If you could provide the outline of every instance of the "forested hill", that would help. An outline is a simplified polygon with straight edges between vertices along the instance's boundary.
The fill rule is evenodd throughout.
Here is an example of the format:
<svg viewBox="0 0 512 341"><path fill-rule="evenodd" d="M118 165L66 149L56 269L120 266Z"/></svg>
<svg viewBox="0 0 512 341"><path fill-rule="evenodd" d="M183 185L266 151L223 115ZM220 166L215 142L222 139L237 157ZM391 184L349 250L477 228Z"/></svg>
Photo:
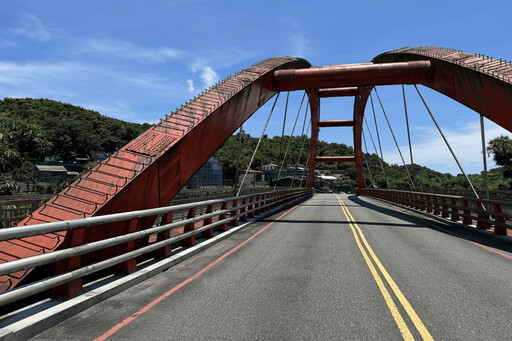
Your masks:
<svg viewBox="0 0 512 341"><path fill-rule="evenodd" d="M45 156L56 156L65 161L70 161L77 157L86 157L91 150L110 152L125 145L150 127L149 124L130 123L104 116L97 112L68 104L46 99L6 99L0 101L0 193L6 185L21 181L29 183L35 181L33 162L43 160ZM285 153L287 165L305 167L308 157L310 140L306 137L270 137L264 136L251 168L256 169L262 165L270 163L280 164ZM409 169L418 188L468 188L467 184L462 176L454 176L437 172L414 164ZM239 135L232 135L215 154L223 165L225 178L233 178L235 173L239 146ZM386 181L383 175L380 159L376 154L365 155L371 174L365 164L364 171L368 186L386 187ZM410 189L409 182L404 166L384 164L387 180L392 188ZM317 156L354 155L353 148L344 144L329 143L318 141ZM258 139L242 132L240 169L246 168L257 143ZM504 176L503 169L498 168L490 172L490 189L510 189L510 176ZM317 165L317 168L342 170L352 178L356 179L356 171L354 163L343 163L327 164ZM483 181L481 175L472 175L472 179L477 187L483 188ZM512 141L507 140L508 146L505 150L512 150ZM503 157L507 160L512 158L507 154ZM512 174L512 167L510 165L508 174Z"/></svg>
<svg viewBox="0 0 512 341"><path fill-rule="evenodd" d="M149 124L142 125L135 123L129 123L102 115L95 111L68 104L46 99L15 99L7 98L0 101L0 109L2 128L10 128L11 133L22 132L30 139L35 139L33 146L24 145L24 143L18 144L20 154L33 158L38 158L41 154L58 156L61 160L72 160L76 157L86 157L90 150L103 151L113 151L117 148L121 147L149 128ZM14 140L18 136L12 136ZM25 140L25 144L31 142Z"/></svg>

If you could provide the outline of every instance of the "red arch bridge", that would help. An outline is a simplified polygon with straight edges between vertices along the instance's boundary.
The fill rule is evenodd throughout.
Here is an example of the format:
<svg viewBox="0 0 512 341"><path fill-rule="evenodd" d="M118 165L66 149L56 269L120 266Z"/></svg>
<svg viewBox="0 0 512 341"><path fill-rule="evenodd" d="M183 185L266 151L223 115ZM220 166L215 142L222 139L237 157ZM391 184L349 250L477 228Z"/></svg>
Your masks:
<svg viewBox="0 0 512 341"><path fill-rule="evenodd" d="M40 339L170 338L189 339L293 338L314 339L512 339L510 324L512 301L512 243L507 234L511 227L512 201L404 190L366 188L362 145L364 112L372 90L379 85L421 84L445 95L512 132L512 66L510 62L451 49L432 47L417 47L385 52L368 63L314 67L304 59L288 57L270 58L228 77L176 110L68 186L22 220L15 228L0 229L0 305L4 315L0 321L0 339L25 339L38 334ZM306 186L171 206L167 205L210 156L259 108L281 91L305 90L311 115L309 169ZM357 170L358 195L313 193L313 176L316 164L323 162L354 162ZM353 130L354 155L317 156L318 127L346 127ZM321 120L320 101L327 97L353 97L354 113L342 120Z"/></svg>

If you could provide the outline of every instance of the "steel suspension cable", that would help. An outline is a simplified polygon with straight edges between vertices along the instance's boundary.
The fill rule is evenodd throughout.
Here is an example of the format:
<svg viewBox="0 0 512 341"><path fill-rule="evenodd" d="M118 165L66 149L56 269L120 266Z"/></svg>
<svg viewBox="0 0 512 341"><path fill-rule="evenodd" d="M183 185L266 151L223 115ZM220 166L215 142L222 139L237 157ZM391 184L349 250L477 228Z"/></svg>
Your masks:
<svg viewBox="0 0 512 341"><path fill-rule="evenodd" d="M381 155L380 156L380 162L383 173L386 183L386 185L388 189L390 188L386 173L383 164L384 161L383 156L380 140L378 128L375 111L374 108L373 99L371 93L370 94L370 98L373 115L376 129L379 147ZM365 118L365 121L368 131L370 134L370 136L372 136L367 122ZM374 145L377 156L379 155L374 143ZM373 139L372 137L372 141L373 143Z"/></svg>
<svg viewBox="0 0 512 341"><path fill-rule="evenodd" d="M481 137L482 143L483 162L484 172L484 184L486 196L486 199L489 200L489 196L488 177L487 163L486 152L485 129L484 128L484 115L480 114Z"/></svg>
<svg viewBox="0 0 512 341"><path fill-rule="evenodd" d="M302 186L303 180L304 180L305 170L304 170L302 175L300 185L299 183L299 188L303 187ZM308 158L306 164L305 169L308 169L309 164L310 160L310 154L308 154Z"/></svg>
<svg viewBox="0 0 512 341"><path fill-rule="evenodd" d="M262 133L254 151L250 161L238 190L236 196L240 196L239 195L244 183L253 161L256 153L258 149L265 132L266 129L275 107L280 94L280 92L278 92L278 93L275 100L267 120Z"/></svg>
<svg viewBox="0 0 512 341"><path fill-rule="evenodd" d="M462 167L451 147L448 141L442 131L436 120L418 88L415 84L414 86L420 97L427 110L436 126L438 130L450 151L459 168L466 179L472 190L474 194L477 199L480 199L477 193L470 180L467 176Z"/></svg>
<svg viewBox="0 0 512 341"><path fill-rule="evenodd" d="M289 94L290 92L288 90L287 95L285 109L284 116L282 134L280 144L279 159L281 159L282 155L282 148L284 135L286 122L287 112L289 98Z"/></svg>
<svg viewBox="0 0 512 341"><path fill-rule="evenodd" d="M375 182L373 178L372 173L365 155L365 153L363 153L363 158L368 170L370 177L372 183L374 184ZM364 130L363 128L362 131L362 135L365 148L366 154L368 154L368 151L365 137Z"/></svg>
<svg viewBox="0 0 512 341"><path fill-rule="evenodd" d="M304 120L301 134L302 138L301 149L300 147L299 155L297 160L296 167L298 167L299 166L302 153L303 149L306 139L307 135L304 135L305 125L308 113L309 105L309 103L307 103ZM292 180L290 187L290 189L292 189L295 179L295 177L296 173L294 169L294 172ZM309 130L309 127L311 123L311 120L310 120L306 129L306 131Z"/></svg>
<svg viewBox="0 0 512 341"><path fill-rule="evenodd" d="M389 121L386 113L379 95L378 94L376 86L375 88L375 92L382 110L389 128L396 146L402 161L404 165L409 178L409 180L413 189L416 190L416 187L414 183L410 173L404 159L398 144L396 138Z"/></svg>
<svg viewBox="0 0 512 341"><path fill-rule="evenodd" d="M413 157L411 141L410 135L409 124L407 108L405 93L405 88L403 84L402 83L402 88L404 104L405 115L406 121L408 138L410 155L411 162L411 166L413 163Z"/></svg>
<svg viewBox="0 0 512 341"><path fill-rule="evenodd" d="M274 192L276 190L280 175L282 171L287 154L289 149L296 126L299 117L305 97L306 93L305 91L304 94L294 123L290 137L285 152L276 181L274 188ZM307 113L307 107L306 109L306 115Z"/></svg>
<svg viewBox="0 0 512 341"><path fill-rule="evenodd" d="M366 125L366 129L368 130L368 134L370 134L370 137L372 141L373 147L375 150L375 155L377 155L378 160L379 158L380 167L382 170L383 175L384 173L384 180L386 181L386 185L389 189L389 184L388 179L386 175L386 171L384 170L384 166L382 158L379 157L379 153L377 150L377 146L375 146L375 141L373 140L373 136L369 126L368 125L368 121L366 121L366 117L364 117L364 122Z"/></svg>

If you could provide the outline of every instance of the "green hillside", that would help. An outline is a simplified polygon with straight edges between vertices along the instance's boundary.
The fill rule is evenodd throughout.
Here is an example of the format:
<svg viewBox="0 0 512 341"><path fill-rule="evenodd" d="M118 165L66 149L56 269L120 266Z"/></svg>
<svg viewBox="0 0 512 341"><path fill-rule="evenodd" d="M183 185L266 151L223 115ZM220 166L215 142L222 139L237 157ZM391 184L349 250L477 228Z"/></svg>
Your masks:
<svg viewBox="0 0 512 341"><path fill-rule="evenodd" d="M16 182L34 183L35 179L34 162L44 160L44 156L56 156L65 161L71 161L77 157L87 157L90 150L103 151L112 151L123 146L149 128L149 124L130 123L104 116L97 112L68 104L46 99L15 99L7 98L0 101L0 195L16 193ZM309 138L276 136L272 138L265 136L251 168L255 169L265 164L271 163L280 164L289 143L286 161L289 165L305 167L309 152ZM462 175L456 176L440 173L418 165L411 165L409 169L418 188L424 189L435 188L469 188ZM215 154L224 167L224 177L233 179L236 169L239 141L239 135L232 135ZM386 187L386 182L382 172L379 157L375 154L367 154L366 158L371 172L371 177L365 163L364 172L368 186ZM405 167L384 163L387 179L392 188L411 189ZM353 148L344 144L330 143L318 141L317 156L354 155ZM240 168L246 168L257 143L258 139L242 132L242 142ZM505 175L502 167L490 171L489 180L490 189L510 189L510 177ZM338 163L334 164L319 164L317 168L342 170L352 178L356 179L356 169L353 163ZM479 174L470 176L476 187L483 188L483 179ZM301 157L298 163L300 147L304 146Z"/></svg>

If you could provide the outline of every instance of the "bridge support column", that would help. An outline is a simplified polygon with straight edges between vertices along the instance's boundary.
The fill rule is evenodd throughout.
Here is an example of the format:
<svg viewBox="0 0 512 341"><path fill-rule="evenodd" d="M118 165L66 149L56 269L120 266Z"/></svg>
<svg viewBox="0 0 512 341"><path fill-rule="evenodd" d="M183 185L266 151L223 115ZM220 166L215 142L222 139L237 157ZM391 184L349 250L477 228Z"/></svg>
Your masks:
<svg viewBox="0 0 512 341"><path fill-rule="evenodd" d="M319 108L320 105L318 95L318 89L313 91L307 91L309 101L310 105L311 119L311 144L309 162L310 160L308 178L307 183L307 187L309 188L313 187L314 174L316 155L318 136Z"/></svg>
<svg viewBox="0 0 512 341"><path fill-rule="evenodd" d="M362 132L364 113L367 101L373 87L365 87L360 89L360 96L356 96L354 103L354 115L353 119L354 123L353 133L355 158L356 168L358 180L358 184L359 188L364 188L366 187L363 174L363 165L362 142Z"/></svg>

